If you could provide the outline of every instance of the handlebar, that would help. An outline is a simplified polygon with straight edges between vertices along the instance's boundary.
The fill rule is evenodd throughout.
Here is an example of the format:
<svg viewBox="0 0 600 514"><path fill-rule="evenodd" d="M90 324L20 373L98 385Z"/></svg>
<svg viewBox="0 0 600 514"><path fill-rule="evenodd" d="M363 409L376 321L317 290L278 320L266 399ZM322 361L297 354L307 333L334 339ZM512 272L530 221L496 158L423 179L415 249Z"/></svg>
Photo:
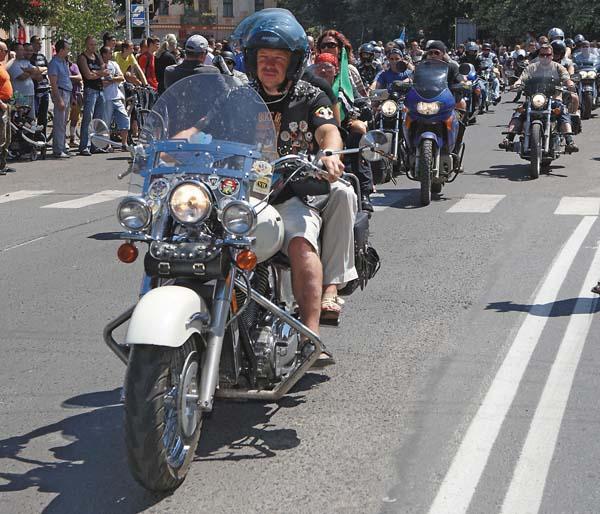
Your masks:
<svg viewBox="0 0 600 514"><path fill-rule="evenodd" d="M307 169L302 171L304 171L316 178L323 179L329 179L329 173L316 164L312 162L306 157L293 154L281 157L272 162L271 165L275 168L287 164L294 163ZM335 153L331 151L325 153L325 156L338 155L342 152L353 153L357 153L355 148L354 152L342 151L336 151ZM342 185L351 186L349 182L342 178L338 178L338 180ZM320 158L315 161L320 164Z"/></svg>

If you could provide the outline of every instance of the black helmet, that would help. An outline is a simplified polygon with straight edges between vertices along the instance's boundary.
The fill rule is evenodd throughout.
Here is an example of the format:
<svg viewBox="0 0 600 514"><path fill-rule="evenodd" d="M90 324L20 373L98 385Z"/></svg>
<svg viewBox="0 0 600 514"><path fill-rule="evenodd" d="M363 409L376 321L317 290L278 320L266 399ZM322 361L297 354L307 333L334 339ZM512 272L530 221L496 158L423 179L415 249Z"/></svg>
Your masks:
<svg viewBox="0 0 600 514"><path fill-rule="evenodd" d="M396 46L402 51L405 51L406 47L405 41L399 38L393 41Z"/></svg>
<svg viewBox="0 0 600 514"><path fill-rule="evenodd" d="M441 51L442 53L446 53L447 49L445 45L442 41L438 40L430 40L429 42L428 40L426 47L426 51L427 51L431 49L435 49Z"/></svg>
<svg viewBox="0 0 600 514"><path fill-rule="evenodd" d="M582 43L585 39L585 37L581 34L577 34L574 38L574 43L576 46Z"/></svg>
<svg viewBox="0 0 600 514"><path fill-rule="evenodd" d="M374 56L375 50L374 46L370 43L363 43L359 48L359 56L364 53L369 54L373 54Z"/></svg>
<svg viewBox="0 0 600 514"><path fill-rule="evenodd" d="M547 36L548 38L551 42L557 39L560 40L564 40L565 36L563 30L559 28L553 28L551 29L550 29Z"/></svg>
<svg viewBox="0 0 600 514"><path fill-rule="evenodd" d="M566 38L565 41L566 46L570 48L572 48L574 47L574 43L573 39L569 38Z"/></svg>
<svg viewBox="0 0 600 514"><path fill-rule="evenodd" d="M289 11L282 9L266 9L258 12L248 18L254 18L254 23L247 25L246 36L241 38L244 50L244 60L247 75L252 78L256 78L257 68L257 51L264 48L287 50L292 53L286 76L287 80L295 82L299 80L302 74L309 48L307 36L303 28ZM261 14L270 11L269 15Z"/></svg>
<svg viewBox="0 0 600 514"><path fill-rule="evenodd" d="M556 39L551 42L552 49L553 47L553 52L557 55L563 55L566 53L566 49L567 47L564 41L560 39Z"/></svg>
<svg viewBox="0 0 600 514"><path fill-rule="evenodd" d="M472 41L469 41L465 46L465 52L473 52L478 53L479 51L479 46L476 42Z"/></svg>
<svg viewBox="0 0 600 514"><path fill-rule="evenodd" d="M220 55L226 61L230 61L235 62L235 57L232 51L222 51Z"/></svg>

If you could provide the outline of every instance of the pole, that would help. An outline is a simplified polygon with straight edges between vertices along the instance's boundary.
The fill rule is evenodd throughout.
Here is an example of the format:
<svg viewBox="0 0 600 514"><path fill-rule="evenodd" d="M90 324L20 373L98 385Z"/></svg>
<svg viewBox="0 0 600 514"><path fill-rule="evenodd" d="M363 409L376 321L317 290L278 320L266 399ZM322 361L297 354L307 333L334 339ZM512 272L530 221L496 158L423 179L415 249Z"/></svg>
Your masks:
<svg viewBox="0 0 600 514"><path fill-rule="evenodd" d="M150 37L150 30L149 9L149 4L148 0L144 0L144 6L145 26L145 36L146 38Z"/></svg>
<svg viewBox="0 0 600 514"><path fill-rule="evenodd" d="M126 29L127 39L131 41L132 39L131 17L131 0L126 0L125 4L126 14Z"/></svg>

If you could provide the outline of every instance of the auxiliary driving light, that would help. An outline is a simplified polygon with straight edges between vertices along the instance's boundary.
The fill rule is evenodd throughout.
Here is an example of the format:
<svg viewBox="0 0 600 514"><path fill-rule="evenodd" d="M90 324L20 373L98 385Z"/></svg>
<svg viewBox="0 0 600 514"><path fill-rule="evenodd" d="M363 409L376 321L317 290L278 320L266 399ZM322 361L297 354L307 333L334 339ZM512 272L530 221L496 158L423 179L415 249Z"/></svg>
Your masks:
<svg viewBox="0 0 600 514"><path fill-rule="evenodd" d="M143 197L125 197L119 204L117 211L117 217L120 224L129 231L139 231L143 230L149 226L151 222L151 210L148 204Z"/></svg>

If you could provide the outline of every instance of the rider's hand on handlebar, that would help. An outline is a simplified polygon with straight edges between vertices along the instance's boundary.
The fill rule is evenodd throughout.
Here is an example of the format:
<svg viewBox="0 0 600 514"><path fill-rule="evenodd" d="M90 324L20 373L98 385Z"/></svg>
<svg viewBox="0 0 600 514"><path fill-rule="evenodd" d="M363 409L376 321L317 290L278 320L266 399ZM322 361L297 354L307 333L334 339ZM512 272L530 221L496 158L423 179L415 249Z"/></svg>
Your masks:
<svg viewBox="0 0 600 514"><path fill-rule="evenodd" d="M327 179L331 184L336 181L342 176L344 169L344 165L341 161L339 155L333 155L331 156L322 156L321 161L325 170L328 174Z"/></svg>

